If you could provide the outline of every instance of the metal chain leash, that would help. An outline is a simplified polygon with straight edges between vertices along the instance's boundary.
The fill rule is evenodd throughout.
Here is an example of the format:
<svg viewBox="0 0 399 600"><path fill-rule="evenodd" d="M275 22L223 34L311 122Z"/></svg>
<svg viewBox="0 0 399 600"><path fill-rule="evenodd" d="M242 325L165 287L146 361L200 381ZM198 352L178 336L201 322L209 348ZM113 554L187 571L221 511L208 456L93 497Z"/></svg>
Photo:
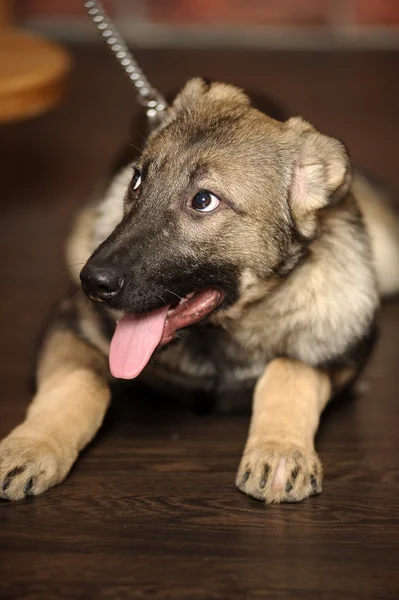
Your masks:
<svg viewBox="0 0 399 600"><path fill-rule="evenodd" d="M162 114L166 107L166 102L160 93L152 87L128 49L122 37L116 28L114 24L109 18L101 2L96 0L84 1L84 5L98 30L114 55L132 82L136 90L140 102L146 109L146 113L151 126L156 126L162 118Z"/></svg>

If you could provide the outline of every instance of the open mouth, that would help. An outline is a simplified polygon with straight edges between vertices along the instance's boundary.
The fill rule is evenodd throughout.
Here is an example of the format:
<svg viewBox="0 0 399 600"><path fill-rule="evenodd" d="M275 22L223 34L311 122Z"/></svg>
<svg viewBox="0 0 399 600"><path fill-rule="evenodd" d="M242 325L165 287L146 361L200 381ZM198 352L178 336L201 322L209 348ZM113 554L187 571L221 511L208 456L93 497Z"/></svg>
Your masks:
<svg viewBox="0 0 399 600"><path fill-rule="evenodd" d="M156 348L161 347L173 340L177 331L201 321L218 307L223 300L224 295L218 288L207 288L190 294L183 298L174 306L168 305L159 309L145 313L125 315L118 323L111 343L109 359L111 372L114 377L125 379L132 379L138 376L149 361Z"/></svg>
<svg viewBox="0 0 399 600"><path fill-rule="evenodd" d="M222 301L224 296L221 291L215 288L208 288L197 292L193 292L182 298L176 306L169 308L167 313L161 340L159 344L160 347L170 342L173 338L176 331L196 323L202 320L214 310Z"/></svg>

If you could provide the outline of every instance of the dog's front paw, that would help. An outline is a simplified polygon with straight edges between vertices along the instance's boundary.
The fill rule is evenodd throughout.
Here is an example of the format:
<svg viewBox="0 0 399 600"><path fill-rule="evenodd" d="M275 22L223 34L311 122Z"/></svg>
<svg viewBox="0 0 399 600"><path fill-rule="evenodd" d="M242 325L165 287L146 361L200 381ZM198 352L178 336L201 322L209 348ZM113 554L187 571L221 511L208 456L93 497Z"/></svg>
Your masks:
<svg viewBox="0 0 399 600"><path fill-rule="evenodd" d="M0 443L0 498L7 500L20 500L29 495L38 495L59 482L64 478L69 469L65 463L59 456L49 442L27 436L11 434Z"/></svg>
<svg viewBox="0 0 399 600"><path fill-rule="evenodd" d="M246 449L239 468L236 483L237 487L243 492L257 499L267 503L294 502L300 501L307 497L320 493L322 489L322 466L316 453L300 447L281 444L264 442L250 446Z"/></svg>

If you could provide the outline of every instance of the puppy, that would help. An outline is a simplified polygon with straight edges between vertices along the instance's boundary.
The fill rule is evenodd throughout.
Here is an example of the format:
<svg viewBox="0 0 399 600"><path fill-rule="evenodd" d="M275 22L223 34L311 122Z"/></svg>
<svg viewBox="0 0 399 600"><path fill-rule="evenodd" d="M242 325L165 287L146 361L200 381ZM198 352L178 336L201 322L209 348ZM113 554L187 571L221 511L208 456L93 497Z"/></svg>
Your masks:
<svg viewBox="0 0 399 600"><path fill-rule="evenodd" d="M348 153L340 141L322 134L299 116L281 123L254 108L247 95L233 86L194 79L185 86L147 141L141 155L120 170L80 214L68 246L69 262L88 258L80 276L84 293L63 302L42 346L37 373L38 388L25 420L0 443L0 497L16 501L29 494L39 494L65 478L81 450L97 433L110 401L110 377L129 379L139 376L156 387L183 390L187 397L203 391L226 400L251 389L253 398L252 421L236 481L238 489L263 502L296 502L322 491L322 467L313 445L321 412L330 398L355 379L368 358L375 336L375 317L381 295L399 290L399 225L382 192L359 174L352 175Z"/></svg>

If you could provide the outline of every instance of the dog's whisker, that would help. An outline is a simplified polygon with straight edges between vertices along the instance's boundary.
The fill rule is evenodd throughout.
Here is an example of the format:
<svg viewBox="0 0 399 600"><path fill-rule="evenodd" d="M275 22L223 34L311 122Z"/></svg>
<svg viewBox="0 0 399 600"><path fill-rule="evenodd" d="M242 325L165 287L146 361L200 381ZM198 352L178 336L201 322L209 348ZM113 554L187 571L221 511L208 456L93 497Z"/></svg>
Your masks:
<svg viewBox="0 0 399 600"><path fill-rule="evenodd" d="M168 305L168 304L164 298L160 295L157 296L166 304L164 305Z"/></svg>
<svg viewBox="0 0 399 600"><path fill-rule="evenodd" d="M71 268L79 266L83 266L85 263L85 261L79 261L75 263L70 263L67 265L69 269L70 268Z"/></svg>
<svg viewBox="0 0 399 600"><path fill-rule="evenodd" d="M140 149L132 143L129 141L127 141L127 144L134 149L140 153L143 151Z"/></svg>
<svg viewBox="0 0 399 600"><path fill-rule="evenodd" d="M74 300L77 296L82 290L83 289L79 287L75 289L71 296L71 300Z"/></svg>
<svg viewBox="0 0 399 600"><path fill-rule="evenodd" d="M166 290L167 292L172 294L176 296L179 300L183 300L183 298L176 293L171 290L167 289Z"/></svg>
<svg viewBox="0 0 399 600"><path fill-rule="evenodd" d="M187 303L186 300L182 299L184 298L180 296L171 290L167 289L166 290L166 291L176 296L180 301L184 302L184 304L185 304L188 309L189 307Z"/></svg>
<svg viewBox="0 0 399 600"><path fill-rule="evenodd" d="M134 130L142 139L145 143L147 142L147 138L143 135L141 131L139 131L136 127ZM127 138L130 143L131 141L131 136L129 135L128 134Z"/></svg>

